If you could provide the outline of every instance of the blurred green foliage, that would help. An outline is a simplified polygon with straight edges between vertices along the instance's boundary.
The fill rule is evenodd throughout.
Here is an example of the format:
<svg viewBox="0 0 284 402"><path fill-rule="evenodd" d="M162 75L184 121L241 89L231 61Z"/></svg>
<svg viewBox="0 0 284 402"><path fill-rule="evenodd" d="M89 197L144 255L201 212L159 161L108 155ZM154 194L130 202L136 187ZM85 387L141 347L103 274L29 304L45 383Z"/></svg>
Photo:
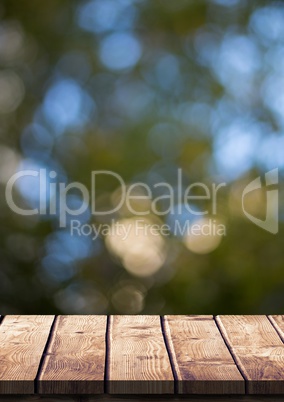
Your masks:
<svg viewBox="0 0 284 402"><path fill-rule="evenodd" d="M138 313L153 314L282 313L284 306L283 204L282 189L284 158L284 9L282 1L246 0L92 0L88 1L62 0L2 0L0 8L0 309L2 314L15 313ZM226 224L227 234L211 253L198 254L179 237L173 235L164 239L163 264L151 275L138 275L129 270L103 237L94 242L89 238L71 238L69 230L59 229L57 220L52 217L23 217L10 210L5 199L5 188L8 180L15 171L26 168L45 168L58 173L57 181L82 183L90 189L91 172L97 170L111 170L122 176L126 183L144 182L151 183L160 178L175 186L177 168L183 169L185 185L196 182L211 183L227 182L227 186L219 193L217 218ZM280 168L280 229L277 235L266 232L249 221L241 211L241 195L244 188L251 180L275 168ZM112 178L98 183L98 203L101 208L109 208L119 185ZM15 196L21 205L34 206L33 184L27 181L18 190ZM258 192L249 199L247 207L251 214L262 216L265 211L265 193ZM85 223L107 223L110 219L85 214ZM120 220L132 217L125 211L120 211L114 218ZM170 217L161 217L164 222Z"/></svg>

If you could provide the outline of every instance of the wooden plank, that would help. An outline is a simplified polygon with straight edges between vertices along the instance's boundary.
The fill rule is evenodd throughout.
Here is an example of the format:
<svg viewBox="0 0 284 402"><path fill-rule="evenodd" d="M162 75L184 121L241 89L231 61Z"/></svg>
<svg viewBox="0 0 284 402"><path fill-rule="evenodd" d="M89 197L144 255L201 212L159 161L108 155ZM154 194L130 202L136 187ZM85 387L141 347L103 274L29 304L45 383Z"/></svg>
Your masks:
<svg viewBox="0 0 284 402"><path fill-rule="evenodd" d="M247 394L284 394L284 346L282 341L266 316L218 316L217 321L221 330L242 373L247 381Z"/></svg>
<svg viewBox="0 0 284 402"><path fill-rule="evenodd" d="M269 318L272 324L276 330L283 342L284 342L284 315L270 315Z"/></svg>
<svg viewBox="0 0 284 402"><path fill-rule="evenodd" d="M38 393L43 394L102 394L104 391L104 382L105 360L106 348L105 344L107 316L59 316L56 321L52 337L42 367L38 380Z"/></svg>
<svg viewBox="0 0 284 402"><path fill-rule="evenodd" d="M224 341L212 316L165 316L164 321L164 325L167 343L177 379L177 391L181 394L245 394L245 382L236 365Z"/></svg>
<svg viewBox="0 0 284 402"><path fill-rule="evenodd" d="M39 367L41 358L48 339L54 316L17 316L8 315L4 319L0 326L0 393L3 394L34 394L34 383Z"/></svg>
<svg viewBox="0 0 284 402"><path fill-rule="evenodd" d="M108 340L107 379L107 389L110 394L169 394L174 393L174 380L168 355L161 330L160 316L110 316Z"/></svg>

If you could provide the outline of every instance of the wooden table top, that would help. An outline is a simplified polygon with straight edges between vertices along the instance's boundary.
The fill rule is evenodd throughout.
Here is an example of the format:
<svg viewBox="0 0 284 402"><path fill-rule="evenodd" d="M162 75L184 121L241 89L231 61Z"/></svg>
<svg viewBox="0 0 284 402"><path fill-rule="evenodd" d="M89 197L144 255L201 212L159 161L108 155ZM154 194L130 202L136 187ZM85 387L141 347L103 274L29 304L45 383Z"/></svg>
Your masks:
<svg viewBox="0 0 284 402"><path fill-rule="evenodd" d="M15 316L9 315L1 318L0 331L0 394L80 395L91 394L138 395L136 394L167 395L182 394L233 395L256 394L261 395L284 394L284 316L172 316L100 316L96 315L82 316Z"/></svg>

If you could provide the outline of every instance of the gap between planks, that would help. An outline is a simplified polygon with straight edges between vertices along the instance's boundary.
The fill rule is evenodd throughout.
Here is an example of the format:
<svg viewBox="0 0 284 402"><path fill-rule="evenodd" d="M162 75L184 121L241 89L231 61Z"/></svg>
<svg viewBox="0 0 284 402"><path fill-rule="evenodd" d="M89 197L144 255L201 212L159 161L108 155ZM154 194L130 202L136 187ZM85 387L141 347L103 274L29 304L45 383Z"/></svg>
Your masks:
<svg viewBox="0 0 284 402"><path fill-rule="evenodd" d="M217 394L239 394L243 395L245 392L245 387L244 380L237 367L226 345L212 316L165 316L164 320L166 336L171 358L176 369L177 383L177 394L208 394L212 395Z"/></svg>
<svg viewBox="0 0 284 402"><path fill-rule="evenodd" d="M283 341L268 317L264 315L246 316L233 316L220 316L216 317L220 329L233 355L238 366L246 380L246 393L250 395L261 395L284 394L284 366L283 368L284 352ZM284 316L274 316L279 318L281 322Z"/></svg>
<svg viewBox="0 0 284 402"><path fill-rule="evenodd" d="M59 316L54 316L54 318L50 328L50 330L45 347L41 358L40 361L38 369L34 382L34 394L38 394L38 381L41 374L42 369L44 362L44 360L48 352L49 344L50 346L51 341L54 331L56 325L57 317Z"/></svg>
<svg viewBox="0 0 284 402"><path fill-rule="evenodd" d="M54 328L40 372L37 381L38 394L104 394L105 367L105 359L106 349L105 345L107 321L107 316L91 315L75 315L71 316L58 316Z"/></svg>
<svg viewBox="0 0 284 402"><path fill-rule="evenodd" d="M50 332L50 328L55 316L26 315L28 316L18 315L6 315L1 323L0 330L0 358L1 362L0 369L0 394L30 394L35 392L34 383L38 370L40 361Z"/></svg>
<svg viewBox="0 0 284 402"><path fill-rule="evenodd" d="M107 392L111 394L174 394L174 378L171 367L170 360L166 348L162 332L160 317L156 315L150 316L139 316L111 316L110 320L108 341L109 341L108 355L107 366L108 364Z"/></svg>
<svg viewBox="0 0 284 402"><path fill-rule="evenodd" d="M247 329L254 325L257 336L256 340L260 345L265 336L264 328L270 332L264 347L269 347L269 340L272 340L273 345L277 348L281 345L281 350L277 349L279 353L283 351L284 333L284 316L218 316L211 320L215 323L221 338L234 361L236 367L245 379L246 389L245 393L253 394L258 393L276 393L283 392L283 387L284 381L277 380L271 385L271 378L268 385L263 378L250 378L243 363L244 358L234 343L236 338L229 337L234 333L235 328L239 328L247 322ZM170 331L167 316L155 316L159 317L160 329L161 334L169 361L175 387L173 393L176 394L182 392L178 386L182 376L174 348L174 343ZM107 317L104 336L105 346L105 351L103 369L103 392L107 393L111 384L110 372L112 340L112 327L113 321L117 316ZM56 335L56 330L58 322L58 317L53 317L53 321L49 329L49 331L34 382L34 393L39 392L39 386L38 381L42 374L50 346L53 342ZM180 316L180 320L197 321L200 328L200 322L208 320L208 316ZM230 321L241 324L231 327L234 330L227 332L231 325ZM113 383L114 388L111 392L115 393L115 386L122 386L120 380L118 384ZM1 315L0 320L1 327L4 322L5 317ZM239 331L239 336L243 336L242 331ZM168 316L177 319L178 316ZM226 326L222 321L227 321ZM122 388L125 388L125 380ZM60 316L63 317L73 317L71 316ZM277 363L269 362L272 365ZM135 316L130 316L133 320ZM138 381L137 386L141 385ZM22 318L25 316L17 316ZM3 395L0 399L3 400Z"/></svg>

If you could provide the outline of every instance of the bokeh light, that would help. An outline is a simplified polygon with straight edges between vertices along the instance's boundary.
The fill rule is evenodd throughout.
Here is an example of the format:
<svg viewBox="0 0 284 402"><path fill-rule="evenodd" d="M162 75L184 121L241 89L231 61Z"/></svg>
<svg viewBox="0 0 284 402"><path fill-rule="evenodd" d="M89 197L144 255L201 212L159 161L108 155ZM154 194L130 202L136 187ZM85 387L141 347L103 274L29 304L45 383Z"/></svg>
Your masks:
<svg viewBox="0 0 284 402"><path fill-rule="evenodd" d="M94 103L75 81L68 79L63 79L51 86L46 95L43 106L44 113L48 121L56 134L62 134L67 129L72 127L77 130L85 124L87 123L90 113L94 111Z"/></svg>
<svg viewBox="0 0 284 402"><path fill-rule="evenodd" d="M136 38L130 33L114 33L104 38L101 44L100 51L100 57L102 62L105 66L111 70L117 71L131 68L135 66L139 59L142 51L141 46L137 38Z"/></svg>
<svg viewBox="0 0 284 402"><path fill-rule="evenodd" d="M24 84L18 75L17 75L12 71L2 71L0 74L0 113L10 113L16 110L20 104L23 100L25 92Z"/></svg>
<svg viewBox="0 0 284 402"><path fill-rule="evenodd" d="M220 223L216 223L218 221L207 218L197 219L192 228L192 232L185 235L183 239L185 245L191 252L199 254L207 254L214 251L220 244L223 236L222 231L220 227Z"/></svg>
<svg viewBox="0 0 284 402"><path fill-rule="evenodd" d="M111 253L119 257L126 270L132 274L139 277L146 277L154 274L161 269L166 259L166 245L164 240L157 230L152 228L154 223L147 219L143 219L139 220L135 218L131 219L126 219L116 222L112 228L111 232L106 239L106 245Z"/></svg>
<svg viewBox="0 0 284 402"><path fill-rule="evenodd" d="M181 1L101 0L26 2L24 7L16 0L2 0L0 11L0 313L80 314L97 313L159 314L168 313L282 313L284 305L283 246L284 106L284 3L280 1L203 0ZM245 214L264 220L266 215L268 191L279 191L279 233L274 235L254 225ZM48 212L24 217L9 208L5 195L6 186L12 176L24 170L33 170L36 174L17 179L12 192L16 206L30 210L46 204ZM113 171L124 180L126 192L132 187L131 200L123 199L119 209L107 213L119 204L123 191L117 179L106 175L99 178L92 194L92 171ZM60 192L70 183L81 183L90 197L87 201L79 189L71 188L65 195L67 212L62 226ZM266 187L265 172L279 168L279 183ZM242 205L242 194L248 184L259 177L262 187L247 194ZM188 201L184 199L184 191L195 183L201 183L209 189L208 198L201 186L194 188ZM46 172L43 183L39 185L40 171ZM224 225L227 233L221 233L220 225ZM225 183L214 195L214 188Z"/></svg>

